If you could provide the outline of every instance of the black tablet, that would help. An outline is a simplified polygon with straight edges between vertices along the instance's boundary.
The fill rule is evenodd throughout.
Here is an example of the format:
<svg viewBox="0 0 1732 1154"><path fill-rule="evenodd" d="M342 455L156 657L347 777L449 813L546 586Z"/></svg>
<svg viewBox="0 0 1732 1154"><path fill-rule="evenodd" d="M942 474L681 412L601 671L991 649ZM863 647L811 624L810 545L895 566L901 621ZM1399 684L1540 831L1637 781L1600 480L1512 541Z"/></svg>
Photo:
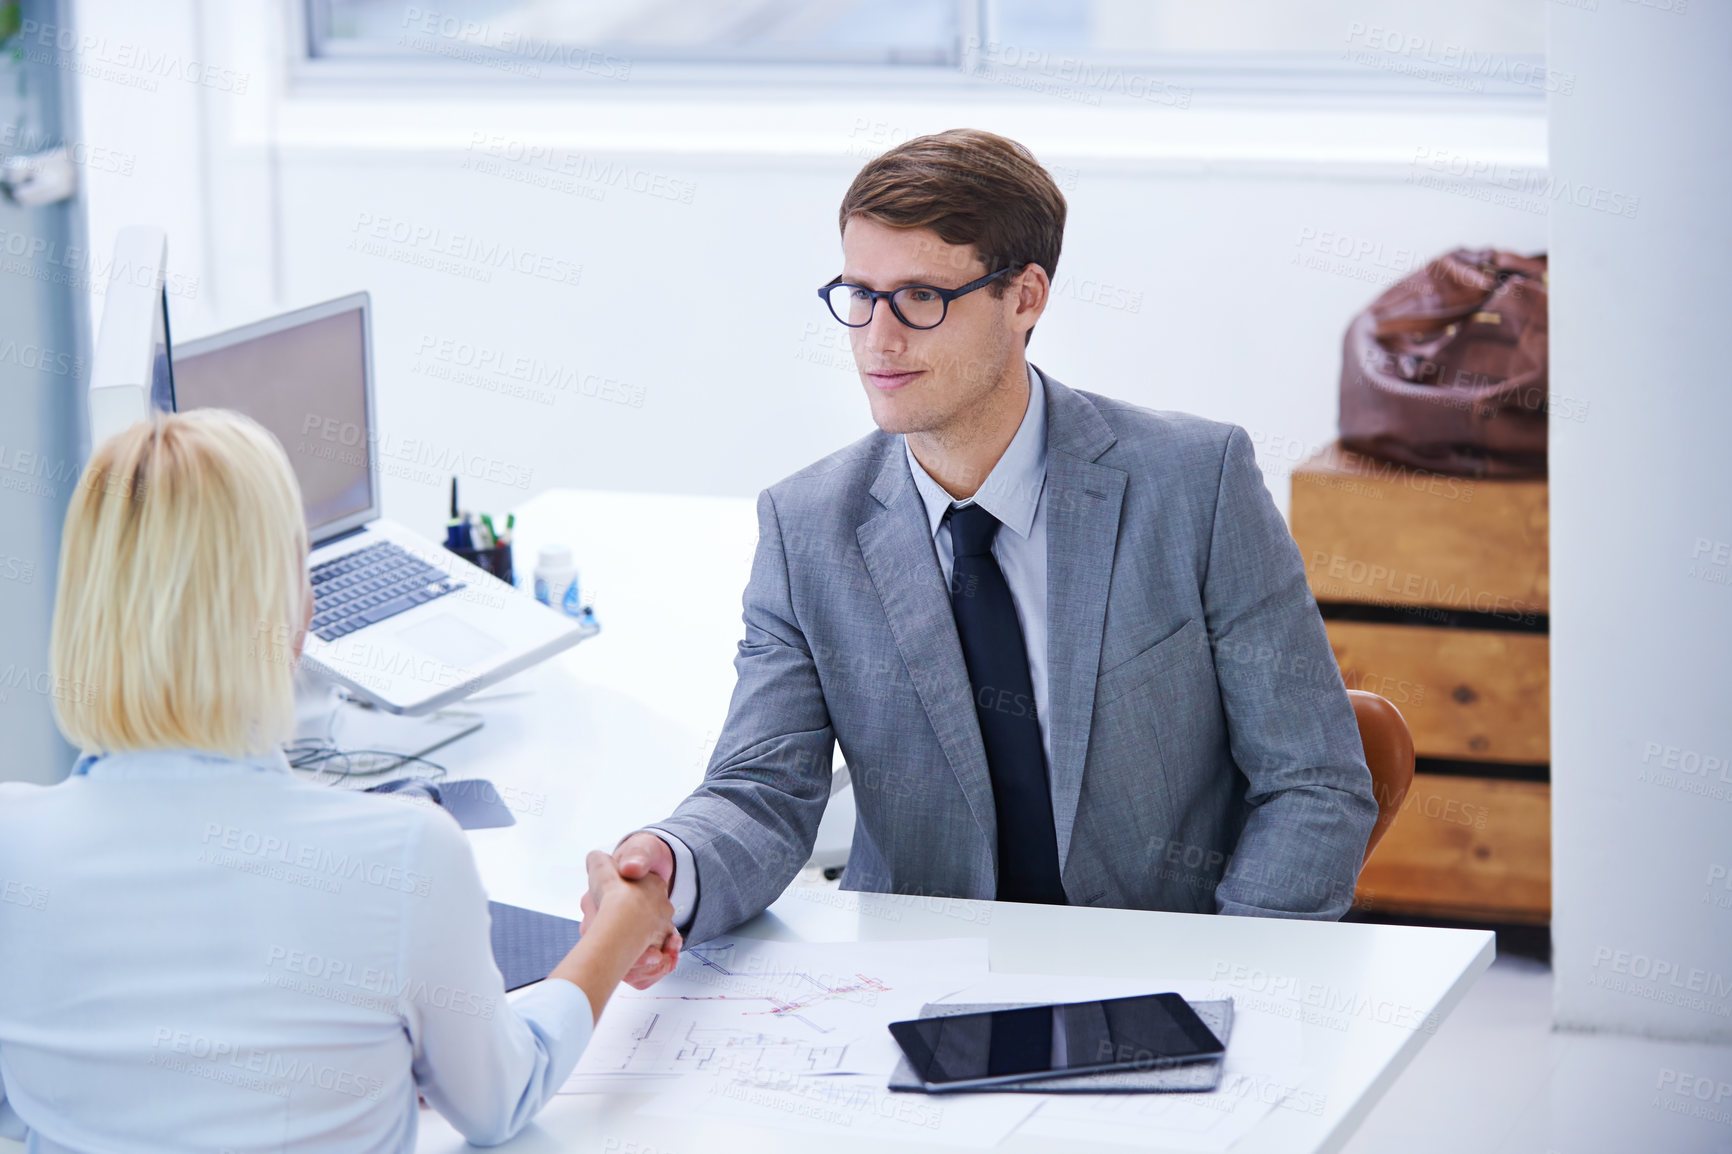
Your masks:
<svg viewBox="0 0 1732 1154"><path fill-rule="evenodd" d="M888 1028L928 1091L959 1090L1036 1078L1117 1070L1143 1070L1221 1056L1225 1047L1183 998L1173 992L1098 1001L1060 1004L892 1022Z"/></svg>

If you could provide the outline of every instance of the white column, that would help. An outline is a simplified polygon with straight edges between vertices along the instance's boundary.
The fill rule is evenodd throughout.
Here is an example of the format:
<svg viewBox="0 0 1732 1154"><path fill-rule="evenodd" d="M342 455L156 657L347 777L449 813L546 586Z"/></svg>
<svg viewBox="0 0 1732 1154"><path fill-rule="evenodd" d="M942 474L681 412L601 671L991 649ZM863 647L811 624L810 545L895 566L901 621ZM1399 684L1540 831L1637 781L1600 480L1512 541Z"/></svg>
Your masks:
<svg viewBox="0 0 1732 1154"><path fill-rule="evenodd" d="M1732 315L1732 5L1703 0L1598 0L1597 4L1549 4L1551 224L1551 450L1555 1020L1559 1027L1699 1040L1732 1041L1732 724L1732 372L1727 364Z"/></svg>

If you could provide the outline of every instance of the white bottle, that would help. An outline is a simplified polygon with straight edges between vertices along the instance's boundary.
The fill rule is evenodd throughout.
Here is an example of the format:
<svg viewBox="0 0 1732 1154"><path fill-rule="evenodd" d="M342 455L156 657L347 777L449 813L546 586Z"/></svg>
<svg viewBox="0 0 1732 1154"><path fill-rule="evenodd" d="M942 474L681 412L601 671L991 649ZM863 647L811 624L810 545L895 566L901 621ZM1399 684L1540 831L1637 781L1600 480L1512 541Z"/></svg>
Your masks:
<svg viewBox="0 0 1732 1154"><path fill-rule="evenodd" d="M533 593L537 600L569 615L578 616L582 611L578 595L578 573L573 563L570 549L566 546L555 545L541 547L533 577Z"/></svg>

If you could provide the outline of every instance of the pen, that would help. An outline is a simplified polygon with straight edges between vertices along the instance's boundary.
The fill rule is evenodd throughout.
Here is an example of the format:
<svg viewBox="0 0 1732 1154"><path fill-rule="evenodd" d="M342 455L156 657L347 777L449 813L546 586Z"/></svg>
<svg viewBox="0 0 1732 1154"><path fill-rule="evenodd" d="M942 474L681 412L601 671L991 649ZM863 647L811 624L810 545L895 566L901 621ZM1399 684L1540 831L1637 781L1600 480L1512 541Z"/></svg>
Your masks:
<svg viewBox="0 0 1732 1154"><path fill-rule="evenodd" d="M489 514L483 513L481 516L481 520L486 529L486 533L489 543L488 547L496 547L500 542L499 537Z"/></svg>
<svg viewBox="0 0 1732 1154"><path fill-rule="evenodd" d="M461 530L462 523L459 517L457 483L457 478L454 474L451 483L451 503L445 544L448 549L457 550L467 548L466 539Z"/></svg>

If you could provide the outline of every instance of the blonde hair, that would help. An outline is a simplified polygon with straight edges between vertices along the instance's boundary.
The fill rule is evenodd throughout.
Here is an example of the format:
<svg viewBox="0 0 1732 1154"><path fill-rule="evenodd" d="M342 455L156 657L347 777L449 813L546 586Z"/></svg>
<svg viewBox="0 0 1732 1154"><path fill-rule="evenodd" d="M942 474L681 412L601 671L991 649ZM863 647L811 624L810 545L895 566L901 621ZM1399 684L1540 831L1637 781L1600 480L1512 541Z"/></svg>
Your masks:
<svg viewBox="0 0 1732 1154"><path fill-rule="evenodd" d="M238 756L265 753L293 735L293 645L303 621L307 543L297 482L281 445L255 421L231 411L200 410L156 417L117 434L96 449L72 498L64 526L50 652L55 717L66 738L90 752L190 748Z"/></svg>

